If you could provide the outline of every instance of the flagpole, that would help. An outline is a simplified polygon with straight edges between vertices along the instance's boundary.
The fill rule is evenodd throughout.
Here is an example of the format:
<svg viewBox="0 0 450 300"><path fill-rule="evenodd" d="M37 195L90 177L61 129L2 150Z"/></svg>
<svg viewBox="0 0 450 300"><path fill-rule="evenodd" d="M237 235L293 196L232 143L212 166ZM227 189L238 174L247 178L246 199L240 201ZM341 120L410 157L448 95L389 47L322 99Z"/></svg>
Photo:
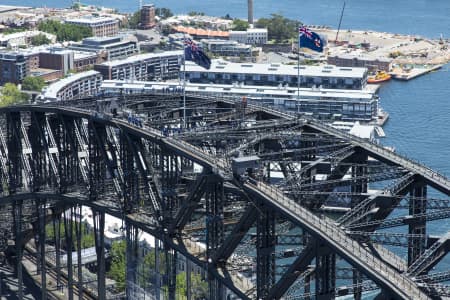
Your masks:
<svg viewBox="0 0 450 300"><path fill-rule="evenodd" d="M186 68L185 64L186 60L185 51L185 46L186 48L185 41L186 43L185 33L183 33L183 129L186 130L186 77Z"/></svg>
<svg viewBox="0 0 450 300"><path fill-rule="evenodd" d="M297 85L297 110L299 114L300 112L300 32L298 35L298 48L297 55L298 59L297 64Z"/></svg>

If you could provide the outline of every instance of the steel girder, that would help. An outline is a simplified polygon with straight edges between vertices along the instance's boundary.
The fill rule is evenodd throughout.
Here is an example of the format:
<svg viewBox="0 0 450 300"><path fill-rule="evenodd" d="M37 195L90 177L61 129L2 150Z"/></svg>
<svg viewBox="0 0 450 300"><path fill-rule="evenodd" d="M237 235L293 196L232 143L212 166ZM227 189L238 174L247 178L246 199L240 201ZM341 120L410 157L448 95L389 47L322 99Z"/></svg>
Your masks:
<svg viewBox="0 0 450 300"><path fill-rule="evenodd" d="M180 161L176 156L168 157L167 152L163 153L165 154L160 153L156 156L166 157L162 159L162 166L163 164L162 172L166 173L161 177L165 178L161 184L166 186L166 190L163 189L163 193L166 192L172 196L172 192L176 192L176 190L173 190L174 186L169 186L172 184L176 184L180 182L179 179L180 175L178 175L182 170L179 165ZM95 183L98 187L98 184L104 181L108 181L109 180L108 176L103 175L108 173L107 163L105 160L105 155L103 149L95 149L94 145L90 142L95 139L96 133L88 125L88 132L89 142L90 146L89 151L93 154L92 157L99 158L99 162L97 163L91 162L89 159L89 172L97 172L97 170L103 170L98 172L102 177L91 179L91 182ZM187 149L182 147L178 144L173 143L169 138L167 145L165 140L163 141L157 141L158 137L154 137L150 139L152 143L160 143L166 147L173 147L178 146L177 150L174 147L172 151L176 151L178 156L184 156L183 152ZM204 162L202 156L205 154L198 153L196 154L190 153L185 156L200 163L204 166L214 169L216 167L213 165L213 159L208 159ZM126 126L120 128L125 128L125 133L132 135L136 135L140 137L144 136L146 134L144 132L140 131L130 128L124 124L120 124L120 126ZM103 126L96 126L97 132L101 131L100 132L98 140L108 143L107 141L108 137L101 128ZM91 200L88 201L93 201L100 204L102 200L97 197L92 197L91 195ZM172 243L166 242L176 249L181 249L176 243ZM106 191L99 189L99 195L95 196L102 196L106 194ZM179 199L173 199L175 204L173 208L177 208ZM105 122L109 122L108 120L102 121L97 122L97 119L94 123L98 123L102 124ZM219 172L215 171L212 171L216 174L224 174L223 170ZM211 270L211 274L216 274L213 276L217 276L217 274L214 269ZM55 189L59 189L58 188L55 183L51 183ZM157 233L156 227L152 227L155 229L152 229L155 234ZM17 164L21 170L22 169L21 162ZM131 167L131 163L126 163L123 165L128 164L127 168ZM46 133L48 126L43 126L43 127ZM142 175L135 172L136 176L140 177ZM189 256L189 250L184 252ZM160 233L158 234L162 237L165 236ZM50 126L55 126L52 122ZM263 203L268 203L265 199ZM283 219L287 215L283 214ZM230 286L229 281L226 285ZM21 137L19 138L22 140L25 138ZM139 188L142 186L138 183ZM136 205L135 201L132 206ZM219 250L211 250L213 252ZM143 227L142 220L140 221ZM136 165L134 161L133 166ZM24 181L18 180L22 183ZM216 249L222 249L220 247ZM257 215L260 216L259 212ZM184 251L182 250L176 250L179 251ZM221 277L219 273L219 278ZM92 190L92 187L89 189Z"/></svg>

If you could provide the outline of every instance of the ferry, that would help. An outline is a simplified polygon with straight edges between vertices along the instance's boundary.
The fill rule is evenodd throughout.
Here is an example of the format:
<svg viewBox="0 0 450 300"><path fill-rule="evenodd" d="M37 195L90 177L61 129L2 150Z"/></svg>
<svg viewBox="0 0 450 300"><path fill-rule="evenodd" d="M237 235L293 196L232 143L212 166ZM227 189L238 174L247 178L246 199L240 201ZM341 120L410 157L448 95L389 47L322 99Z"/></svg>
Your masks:
<svg viewBox="0 0 450 300"><path fill-rule="evenodd" d="M367 82L373 84L379 83L390 80L391 79L391 75L383 71L377 71L377 73L373 76L369 76Z"/></svg>

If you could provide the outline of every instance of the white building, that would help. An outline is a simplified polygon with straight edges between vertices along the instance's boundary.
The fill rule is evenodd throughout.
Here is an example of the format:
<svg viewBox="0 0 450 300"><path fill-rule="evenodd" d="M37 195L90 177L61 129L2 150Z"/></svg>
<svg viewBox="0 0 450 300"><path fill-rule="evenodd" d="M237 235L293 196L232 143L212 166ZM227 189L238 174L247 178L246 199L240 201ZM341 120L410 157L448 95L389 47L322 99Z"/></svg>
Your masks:
<svg viewBox="0 0 450 300"><path fill-rule="evenodd" d="M202 39L201 42L202 48L207 50L212 53L216 55L225 56L238 57L242 56L244 57L248 57L252 56L252 51L259 52L259 48L254 48L250 45L243 44L236 41L223 40L207 39Z"/></svg>
<svg viewBox="0 0 450 300"><path fill-rule="evenodd" d="M42 98L47 101L64 101L76 99L96 95L100 89L102 81L102 77L100 73L92 70L75 74L62 79L50 85L43 91Z"/></svg>
<svg viewBox="0 0 450 300"><path fill-rule="evenodd" d="M178 50L176 51L168 51L160 53L149 53L132 56L122 60L109 61L101 64L95 65L94 69L98 71L102 74L104 79L115 80L115 79L124 80L159 80L176 79L179 77L180 67L183 56L183 50Z"/></svg>
<svg viewBox="0 0 450 300"><path fill-rule="evenodd" d="M328 89L353 89L360 90L366 88L367 78L367 68L356 68L338 67L329 65L323 66L306 66L288 65L276 63L268 64L246 63L234 63L221 60L212 60L210 69L208 70L191 62L186 62L186 77L190 82L201 83L230 84L236 83L248 85L275 86L284 86L297 87L297 86L309 88L314 87L320 87Z"/></svg>
<svg viewBox="0 0 450 300"><path fill-rule="evenodd" d="M33 37L37 36L41 34L46 36L50 41L50 43L55 43L56 41L56 37L55 35L40 31L35 30L37 31L26 31L9 34L0 34L0 46L3 47L13 48L17 47L21 45L27 45L25 46L31 45Z"/></svg>
<svg viewBox="0 0 450 300"><path fill-rule="evenodd" d="M240 43L256 45L263 45L267 43L268 39L268 33L267 29L257 28L250 28L245 31L230 31L229 34L229 39L232 40L236 41Z"/></svg>
<svg viewBox="0 0 450 300"><path fill-rule="evenodd" d="M316 88L301 88L270 86L257 86L235 85L209 84L194 83L186 82L186 94L191 95L208 96L216 98L241 99L245 97L248 102L261 103L283 109L287 111L298 112L316 117L321 119L334 120L340 120L352 122L358 121L367 123L376 121L378 116L379 108L379 103L378 96L373 92L365 90L320 89ZM136 81L132 82L126 82L118 80L104 80L101 88L103 93L109 95L154 93L169 94L181 94L183 90L183 86L177 82L140 82Z"/></svg>
<svg viewBox="0 0 450 300"><path fill-rule="evenodd" d="M65 19L65 23L71 24L88 27L92 29L93 36L100 36L98 37L107 36L113 36L118 34L119 28L119 22L117 19L110 17L82 17L84 18L69 19Z"/></svg>
<svg viewBox="0 0 450 300"><path fill-rule="evenodd" d="M137 39L133 36L123 36L119 36L105 37L91 37L83 39L81 43L72 43L68 48L81 51L86 51L98 53L107 60L123 59L133 55L135 55L139 52L139 48Z"/></svg>

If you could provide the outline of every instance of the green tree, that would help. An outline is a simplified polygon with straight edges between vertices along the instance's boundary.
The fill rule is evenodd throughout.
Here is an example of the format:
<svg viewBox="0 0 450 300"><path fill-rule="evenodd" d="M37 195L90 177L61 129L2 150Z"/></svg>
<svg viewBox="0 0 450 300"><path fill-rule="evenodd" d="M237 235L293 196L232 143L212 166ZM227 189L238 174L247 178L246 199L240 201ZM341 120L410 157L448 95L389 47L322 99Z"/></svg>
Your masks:
<svg viewBox="0 0 450 300"><path fill-rule="evenodd" d="M81 228L81 232L82 236L81 241L81 249L84 249L92 247L95 245L94 235L93 232L89 232L88 228L86 223L83 223ZM53 240L55 233L53 226L53 224L50 224L46 225L46 235L49 240ZM65 227L64 222L61 222L59 230L59 234L62 239L66 238L65 237ZM75 226L79 223L77 222L73 222L72 225L72 236L76 236L76 228ZM75 241L73 245L70 250L77 250L78 245ZM69 248L69 245L66 245L66 248Z"/></svg>
<svg viewBox="0 0 450 300"><path fill-rule="evenodd" d="M230 14L227 13L226 15L221 18L228 20L232 20L233 19L230 15Z"/></svg>
<svg viewBox="0 0 450 300"><path fill-rule="evenodd" d="M203 12L191 11L187 14L190 16L203 16L206 14Z"/></svg>
<svg viewBox="0 0 450 300"><path fill-rule="evenodd" d="M40 34L37 35L32 37L31 42L32 45L36 46L45 45L43 44L48 44L52 41L49 40L45 34L40 33Z"/></svg>
<svg viewBox="0 0 450 300"><path fill-rule="evenodd" d="M145 286L148 282L152 282L154 281L153 272L148 271L150 270L154 270L155 268L155 250L151 250L144 256L143 263L139 264L142 268L140 272L139 273L138 280L141 286ZM157 273L161 274L165 273L165 255L163 251L159 252L159 267Z"/></svg>
<svg viewBox="0 0 450 300"><path fill-rule="evenodd" d="M298 28L302 23L298 21L286 18L280 14L271 14L271 18L259 18L255 25L256 28L268 28L268 36L269 40L274 40L277 42L285 42L298 36Z"/></svg>
<svg viewBox="0 0 450 300"><path fill-rule="evenodd" d="M3 32L5 35L14 33L21 32L28 30L26 27L10 27L6 29Z"/></svg>
<svg viewBox="0 0 450 300"><path fill-rule="evenodd" d="M76 2L78 3L74 3L71 7L74 11L75 10L79 11L81 7L80 3Z"/></svg>
<svg viewBox="0 0 450 300"><path fill-rule="evenodd" d="M173 16L173 14L170 9L166 8L156 8L155 11L155 15L159 16L162 19L166 19Z"/></svg>
<svg viewBox="0 0 450 300"><path fill-rule="evenodd" d="M202 279L200 275L191 272L191 294L194 299L205 299L208 295L208 283ZM185 299L187 292L186 276L186 272L182 272L176 275L176 288L177 286L176 292L180 297L181 299Z"/></svg>
<svg viewBox="0 0 450 300"><path fill-rule="evenodd" d="M121 292L125 290L126 284L125 279L126 281L126 241L120 241L116 242L113 242L111 248L110 254L112 261L110 269L108 273L108 276L116 281L116 289Z"/></svg>
<svg viewBox="0 0 450 300"><path fill-rule="evenodd" d="M28 76L26 77L25 77L22 83L22 88L23 90L36 91L40 92L44 86L45 84L45 82L43 78L39 77L34 77Z"/></svg>
<svg viewBox="0 0 450 300"><path fill-rule="evenodd" d="M140 10L132 14L128 19L128 27L132 29L136 29L140 26L139 25L141 18L141 12Z"/></svg>
<svg viewBox="0 0 450 300"><path fill-rule="evenodd" d="M232 25L232 29L238 31L244 31L248 29L249 27L249 25L247 21L239 19L234 19Z"/></svg>
<svg viewBox="0 0 450 300"><path fill-rule="evenodd" d="M0 102L0 107L3 107L22 103L28 100L29 96L26 94L21 92L15 84L11 83L6 83L3 87L1 91Z"/></svg>
<svg viewBox="0 0 450 300"><path fill-rule="evenodd" d="M57 41L79 41L84 38L92 36L92 31L89 27L63 23L55 20L46 20L38 24L38 30L57 35Z"/></svg>

